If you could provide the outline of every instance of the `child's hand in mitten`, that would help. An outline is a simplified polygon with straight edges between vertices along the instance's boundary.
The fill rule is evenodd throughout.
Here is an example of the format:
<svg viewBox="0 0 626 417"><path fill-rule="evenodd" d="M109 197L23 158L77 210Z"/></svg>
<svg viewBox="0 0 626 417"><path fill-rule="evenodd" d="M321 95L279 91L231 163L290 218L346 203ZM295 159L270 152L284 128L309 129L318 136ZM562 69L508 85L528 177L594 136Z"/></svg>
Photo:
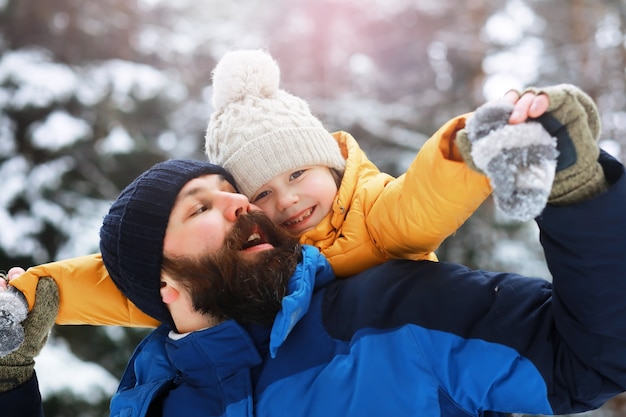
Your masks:
<svg viewBox="0 0 626 417"><path fill-rule="evenodd" d="M17 349L24 342L24 331L22 323L26 318L28 313L28 306L26 300L20 292L13 287L7 286L5 278L0 278L1 282L0 287L0 357L3 357Z"/></svg>
<svg viewBox="0 0 626 417"><path fill-rule="evenodd" d="M503 100L488 103L480 107L468 120L465 128L457 134L456 142L466 162L471 167L485 174L491 182L495 204L504 213L514 219L524 221L529 220L540 214L548 201L554 178L557 158L556 141L543 127L540 123L531 121L517 124L508 124L514 105Z"/></svg>

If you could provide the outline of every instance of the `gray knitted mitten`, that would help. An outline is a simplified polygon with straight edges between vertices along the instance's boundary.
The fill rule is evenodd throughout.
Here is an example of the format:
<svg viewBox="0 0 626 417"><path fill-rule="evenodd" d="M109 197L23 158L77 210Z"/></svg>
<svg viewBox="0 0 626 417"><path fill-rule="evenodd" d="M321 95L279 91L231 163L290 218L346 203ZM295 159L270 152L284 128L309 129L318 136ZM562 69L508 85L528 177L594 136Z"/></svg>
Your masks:
<svg viewBox="0 0 626 417"><path fill-rule="evenodd" d="M8 291L0 292L0 357L3 357L17 349L24 342L24 329L21 323L26 319L28 312L28 307L27 302L23 295L13 287L9 287Z"/></svg>
<svg viewBox="0 0 626 417"><path fill-rule="evenodd" d="M538 215L546 205L552 188L557 160L556 140L536 121L513 125L507 124L514 105L506 102L489 102L481 107L468 119L466 128L457 133L456 142L466 162L473 168L485 174L489 179L493 189L494 202L499 210L511 218L522 221L530 220Z"/></svg>
<svg viewBox="0 0 626 417"><path fill-rule="evenodd" d="M48 338L49 332L57 317L59 306L59 294L57 285L52 278L40 278L35 295L36 299L32 309L26 317L26 302L21 293L12 289L5 292L6 297L0 298L0 393L10 390L29 380L34 372L34 357L38 355Z"/></svg>

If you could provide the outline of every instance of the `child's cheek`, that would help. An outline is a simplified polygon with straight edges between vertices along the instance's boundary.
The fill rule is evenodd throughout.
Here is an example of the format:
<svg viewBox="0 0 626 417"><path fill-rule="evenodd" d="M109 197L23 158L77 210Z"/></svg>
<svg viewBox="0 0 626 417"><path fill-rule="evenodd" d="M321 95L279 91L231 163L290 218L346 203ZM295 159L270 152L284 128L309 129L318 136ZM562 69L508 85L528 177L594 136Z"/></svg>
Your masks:
<svg viewBox="0 0 626 417"><path fill-rule="evenodd" d="M261 203L255 203L270 219L273 223L277 223L277 216L276 214L278 211L274 203L270 201L264 201Z"/></svg>

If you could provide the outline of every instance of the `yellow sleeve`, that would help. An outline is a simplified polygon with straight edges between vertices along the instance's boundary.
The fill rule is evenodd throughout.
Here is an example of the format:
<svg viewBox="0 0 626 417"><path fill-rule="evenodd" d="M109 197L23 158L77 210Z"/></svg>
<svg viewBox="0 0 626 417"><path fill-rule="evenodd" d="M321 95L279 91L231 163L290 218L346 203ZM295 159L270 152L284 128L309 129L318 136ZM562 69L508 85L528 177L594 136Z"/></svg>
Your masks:
<svg viewBox="0 0 626 417"><path fill-rule="evenodd" d="M24 294L31 310L34 304L36 287L40 277L52 277L59 287L60 303L56 324L66 325L71 324L106 325L116 325L130 327L157 327L160 323L142 312L119 291L111 279L104 265L100 253L84 256L37 266L29 268L24 274L12 280L11 284Z"/></svg>
<svg viewBox="0 0 626 417"><path fill-rule="evenodd" d="M460 116L448 122L437 131L422 147L406 173L387 184L381 194L376 200L367 216L368 229L380 250L392 257L419 259L434 251L467 220L491 193L491 187L487 177L471 169L463 162L453 160L456 132L464 127L466 116Z"/></svg>

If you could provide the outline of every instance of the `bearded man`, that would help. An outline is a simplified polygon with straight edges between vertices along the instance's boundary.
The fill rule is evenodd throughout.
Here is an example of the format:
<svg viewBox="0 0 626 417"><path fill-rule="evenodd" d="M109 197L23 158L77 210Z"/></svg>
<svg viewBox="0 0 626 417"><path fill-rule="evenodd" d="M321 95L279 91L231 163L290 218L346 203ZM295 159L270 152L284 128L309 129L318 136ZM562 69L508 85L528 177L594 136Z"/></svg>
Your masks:
<svg viewBox="0 0 626 417"><path fill-rule="evenodd" d="M155 282L160 275L160 298L151 302L167 306L176 327L162 326L140 344L111 404L112 415L211 415L271 416L282 415L341 416L372 415L417 416L436 412L446 415L479 415L485 411L564 414L596 407L626 387L626 344L624 258L614 251L626 242L626 221L618 208L626 202L626 183L621 166L605 154L599 159L611 183L620 178L607 190L581 204L546 208L539 221L547 259L554 274L554 289L549 282L503 273L490 273L441 262L394 260L347 280L336 281L326 261L315 248L302 246L236 195L213 189L226 181L209 176L195 178L182 185L165 226L162 269L150 279ZM102 229L102 257L116 283L147 280L122 262L137 252L121 250L131 235L149 236L154 223L145 220L144 202L136 194L113 205ZM212 212L232 213L232 228L224 236L224 245L212 245L223 229ZM155 183L160 180L158 165L149 173ZM137 288L124 293L135 302ZM133 185L138 191L148 178ZM133 229L143 223L148 229Z"/></svg>

